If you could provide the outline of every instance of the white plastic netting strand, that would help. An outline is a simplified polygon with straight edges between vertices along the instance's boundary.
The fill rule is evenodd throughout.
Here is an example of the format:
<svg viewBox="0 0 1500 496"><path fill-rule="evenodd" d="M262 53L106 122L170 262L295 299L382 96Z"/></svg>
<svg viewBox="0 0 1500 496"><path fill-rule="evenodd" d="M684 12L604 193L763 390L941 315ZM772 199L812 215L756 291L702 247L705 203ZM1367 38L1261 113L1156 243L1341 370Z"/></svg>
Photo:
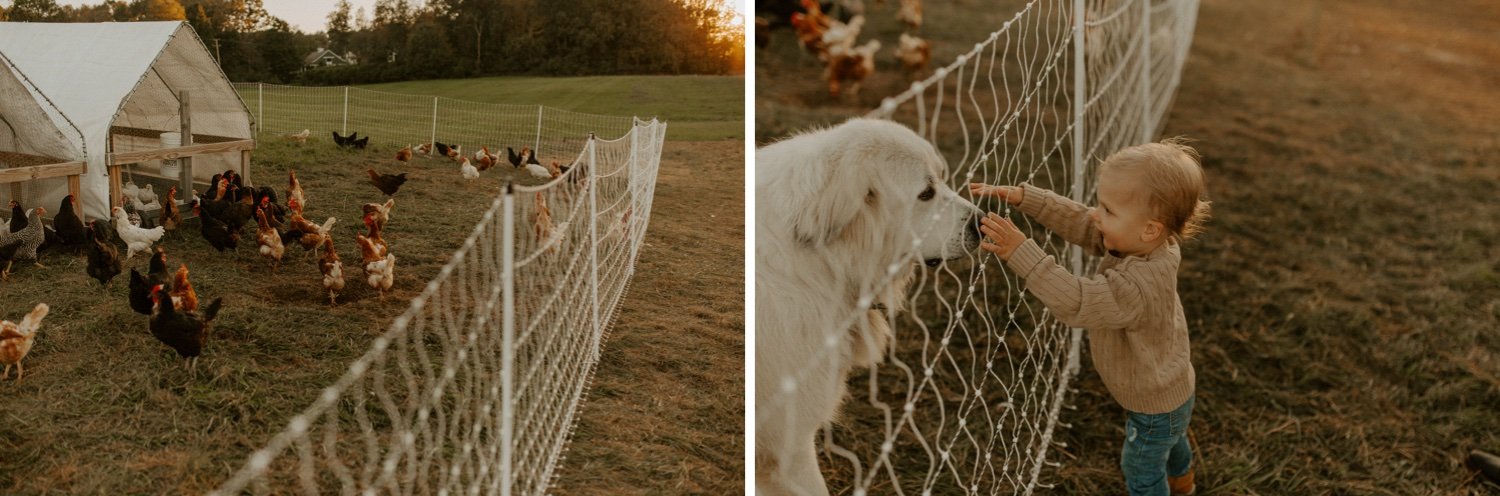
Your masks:
<svg viewBox="0 0 1500 496"><path fill-rule="evenodd" d="M617 139L599 139L584 131L566 156L576 156L569 173L540 186L512 186L496 198L460 248L411 305L341 377L256 453L213 494L267 493L342 494L540 494L546 491L570 436L608 329L629 283L649 219L666 124L626 118L620 130L616 118L589 119L583 114L547 111L576 117L548 123L534 106L527 112L493 115L490 128L452 134L461 140L503 142L523 134L560 154L573 138L553 138L549 133L582 128L618 130ZM405 128L363 112L348 114L372 136L404 137ZM266 111L271 120L310 128L315 120L331 126L335 120L310 112L293 118Z"/></svg>
<svg viewBox="0 0 1500 496"><path fill-rule="evenodd" d="M1079 370L1081 331L1062 326L1038 303L1025 295L1023 283L985 251L935 268L920 267L909 291L908 311L886 317L895 335L883 363L854 373L839 419L824 428L819 440L822 473L834 494L1030 494L1038 488L1050 488L1043 467L1057 465L1048 461L1072 379ZM1094 195L1094 165L1118 148L1154 140L1176 88L1196 20L1197 0L1000 1L996 8L1014 8L1015 14L968 51L901 94L888 98L867 116L900 121L930 141L949 162L948 186L965 192L967 182L1014 185L1025 181L1089 204ZM980 209L1005 214L1075 274L1091 273L1093 264L1043 228L999 202L978 202ZM769 412L787 410L802 377L793 374L770 404L756 404L761 429ZM828 334L841 336L861 321L886 287L861 294L858 309Z"/></svg>

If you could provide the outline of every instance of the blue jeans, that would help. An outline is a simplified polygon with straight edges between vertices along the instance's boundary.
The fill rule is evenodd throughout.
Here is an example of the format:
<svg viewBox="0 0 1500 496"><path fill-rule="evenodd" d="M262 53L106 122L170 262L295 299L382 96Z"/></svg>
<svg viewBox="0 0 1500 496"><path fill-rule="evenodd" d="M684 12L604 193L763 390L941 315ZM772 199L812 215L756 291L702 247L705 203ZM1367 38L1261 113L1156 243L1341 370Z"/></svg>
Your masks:
<svg viewBox="0 0 1500 496"><path fill-rule="evenodd" d="M1190 469L1193 456L1186 436L1196 396L1191 396L1184 404L1171 412L1159 414L1145 414L1127 411L1126 434L1121 460L1121 466L1130 496L1167 496L1169 492L1166 478L1185 475Z"/></svg>

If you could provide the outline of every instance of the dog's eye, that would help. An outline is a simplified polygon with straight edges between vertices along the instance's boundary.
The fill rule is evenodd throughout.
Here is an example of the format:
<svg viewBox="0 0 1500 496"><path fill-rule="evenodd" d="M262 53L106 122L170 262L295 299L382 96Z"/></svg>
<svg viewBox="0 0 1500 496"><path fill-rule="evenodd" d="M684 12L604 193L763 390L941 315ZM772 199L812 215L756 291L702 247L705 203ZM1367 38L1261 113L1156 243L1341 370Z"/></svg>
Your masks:
<svg viewBox="0 0 1500 496"><path fill-rule="evenodd" d="M920 193L918 197L920 201L926 201L930 200L935 197L935 188L930 185Z"/></svg>

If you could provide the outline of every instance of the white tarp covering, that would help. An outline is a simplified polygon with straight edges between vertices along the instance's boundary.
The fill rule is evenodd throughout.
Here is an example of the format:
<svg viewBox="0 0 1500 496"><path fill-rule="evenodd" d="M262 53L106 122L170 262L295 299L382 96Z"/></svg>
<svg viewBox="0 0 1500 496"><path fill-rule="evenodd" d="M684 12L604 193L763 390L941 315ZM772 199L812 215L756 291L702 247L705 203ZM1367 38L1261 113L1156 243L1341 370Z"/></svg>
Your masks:
<svg viewBox="0 0 1500 496"><path fill-rule="evenodd" d="M88 157L88 169L83 178L80 202L91 219L108 215L108 171L105 165L111 126L127 127L175 132L180 131L178 93L185 90L191 92L192 130L195 135L210 135L251 140L251 116L192 28L184 21L124 23L30 23L0 22L0 50L81 131ZM195 166L195 173L206 177L214 172ZM114 152L126 151L118 141Z"/></svg>
<svg viewBox="0 0 1500 496"><path fill-rule="evenodd" d="M0 51L0 151L55 158L61 161L85 161L81 133L72 124L61 118L56 109L44 99L36 99L37 89L26 84L24 75ZM18 163L0 163L0 166L16 167L42 164ZM54 120L62 121L60 129Z"/></svg>

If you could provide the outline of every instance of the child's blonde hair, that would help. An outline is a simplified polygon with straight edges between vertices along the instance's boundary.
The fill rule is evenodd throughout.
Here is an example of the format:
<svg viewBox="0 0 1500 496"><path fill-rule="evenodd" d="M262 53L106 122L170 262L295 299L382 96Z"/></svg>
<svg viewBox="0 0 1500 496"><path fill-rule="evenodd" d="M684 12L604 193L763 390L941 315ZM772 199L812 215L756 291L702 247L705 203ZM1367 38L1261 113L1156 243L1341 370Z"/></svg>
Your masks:
<svg viewBox="0 0 1500 496"><path fill-rule="evenodd" d="M1198 152L1186 144L1188 140L1180 136L1158 142L1129 147L1116 152L1104 161L1100 168L1140 173L1149 194L1149 202L1156 219L1161 222L1173 238L1180 240L1191 239L1203 231L1203 225L1210 216L1210 202L1203 200L1205 185Z"/></svg>

